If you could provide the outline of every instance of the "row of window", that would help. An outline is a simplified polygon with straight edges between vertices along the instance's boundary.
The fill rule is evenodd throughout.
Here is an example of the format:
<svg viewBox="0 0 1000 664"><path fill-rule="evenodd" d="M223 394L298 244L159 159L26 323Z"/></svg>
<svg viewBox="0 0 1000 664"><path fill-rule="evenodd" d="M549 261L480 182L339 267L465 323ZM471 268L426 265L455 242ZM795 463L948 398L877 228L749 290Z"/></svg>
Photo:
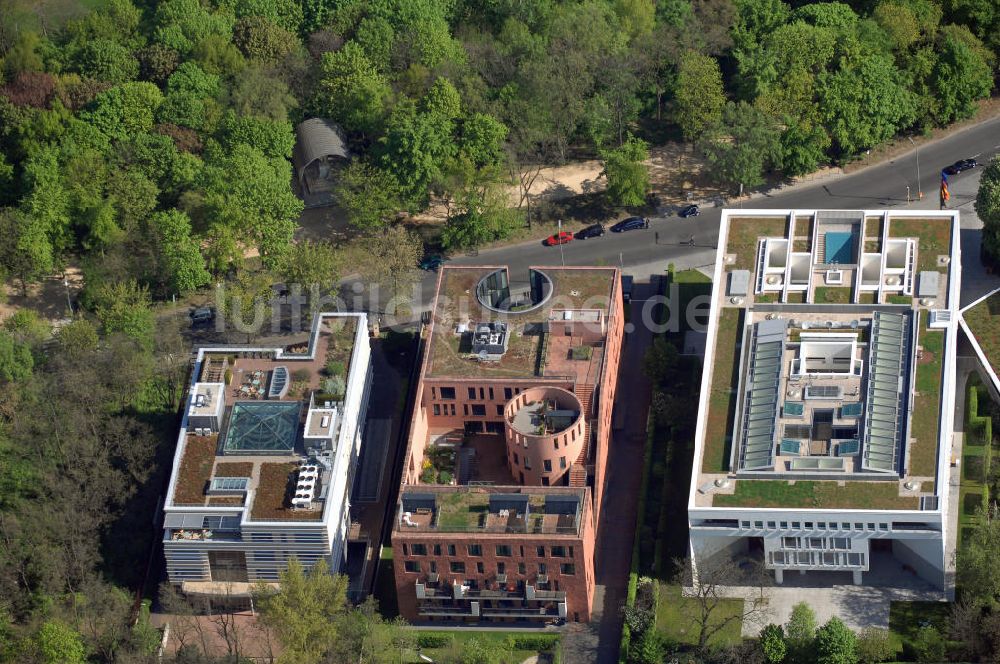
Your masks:
<svg viewBox="0 0 1000 664"><path fill-rule="evenodd" d="M468 570L465 561L449 561L449 571L453 574L464 574ZM406 560L403 565L406 573L420 573L423 568L420 561ZM560 563L559 568L559 574L566 576L575 576L575 563ZM506 564L499 561L496 565L496 574L507 574ZM544 575L548 573L548 566L544 563L537 563L537 574ZM525 563L517 563L517 574L524 577L527 572ZM428 564L428 572L433 573L438 573L437 562L432 560ZM483 562L476 562L476 574L485 574L485 566Z"/></svg>
<svg viewBox="0 0 1000 664"><path fill-rule="evenodd" d="M495 400L495 393L493 387L484 388L482 387L467 387L468 399L486 401L488 396L488 400L492 401ZM452 400L456 399L456 387L438 386L431 386L432 400ZM504 401L508 401L521 392L520 386L515 388L503 387Z"/></svg>
<svg viewBox="0 0 1000 664"><path fill-rule="evenodd" d="M850 538L842 537L821 538L817 537L782 537L782 548L789 549L804 549L827 550L831 549L840 550L850 550Z"/></svg>
<svg viewBox="0 0 1000 664"><path fill-rule="evenodd" d="M463 404L463 410L464 416L477 416L484 417L487 415L486 406L483 404ZM454 404L433 404L433 415L438 416L443 415L447 416L456 414L456 412ZM496 414L499 418L503 416L503 405L496 405Z"/></svg>
<svg viewBox="0 0 1000 664"><path fill-rule="evenodd" d="M553 468L551 459L543 459L543 472L552 472ZM559 460L559 467L561 470L566 469L567 465L566 456L561 456ZM529 457L525 456L523 459L524 463L523 466L525 470L532 470ZM513 462L515 466L520 466L521 459L515 451L513 454Z"/></svg>
<svg viewBox="0 0 1000 664"><path fill-rule="evenodd" d="M823 531L890 531L889 523L834 522L792 521L766 521L766 530L797 530L801 529ZM751 529L760 530L765 529L765 520L754 521L744 520L740 522L740 529Z"/></svg>
<svg viewBox="0 0 1000 664"><path fill-rule="evenodd" d="M777 551L769 554L769 561L772 566L798 566L821 567L864 567L865 561L865 555L861 553L829 552L812 551L784 552Z"/></svg>
<svg viewBox="0 0 1000 664"><path fill-rule="evenodd" d="M428 556L428 545L423 543L404 543L402 544L404 556ZM568 557L572 558L574 554L574 546L553 545L548 548L549 556L557 558ZM504 544L495 546L495 556L500 557L513 557L513 546ZM469 556L481 557L483 553L482 544L467 544L466 551ZM546 546L536 546L535 556L539 558L546 558ZM453 557L457 555L457 548L455 544L446 544L447 555ZM431 548L433 555L438 556L442 555L442 544L432 544ZM524 557L524 546L519 546L519 557Z"/></svg>
<svg viewBox="0 0 1000 664"><path fill-rule="evenodd" d="M287 542L322 543L326 543L326 536L322 533L282 533L252 532L248 536L251 542L270 542L274 541Z"/></svg>

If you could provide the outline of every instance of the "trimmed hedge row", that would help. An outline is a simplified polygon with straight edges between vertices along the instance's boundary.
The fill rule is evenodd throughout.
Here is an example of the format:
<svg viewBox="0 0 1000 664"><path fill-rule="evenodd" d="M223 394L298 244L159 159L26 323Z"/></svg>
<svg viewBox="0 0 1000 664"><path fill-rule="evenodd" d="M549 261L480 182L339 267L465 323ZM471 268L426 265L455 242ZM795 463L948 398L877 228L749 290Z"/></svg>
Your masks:
<svg viewBox="0 0 1000 664"><path fill-rule="evenodd" d="M974 381L970 380L967 392L966 413L966 429L967 435L974 432L980 439L977 444L990 446L993 440L992 429L992 417L988 415L980 415L978 405L981 386Z"/></svg>
<svg viewBox="0 0 1000 664"><path fill-rule="evenodd" d="M511 644L515 650L526 650L545 651L554 647L560 639L559 635L553 634L518 634L511 637ZM443 632L418 632L417 637L417 645L421 648L445 648L451 646L454 641L454 634Z"/></svg>

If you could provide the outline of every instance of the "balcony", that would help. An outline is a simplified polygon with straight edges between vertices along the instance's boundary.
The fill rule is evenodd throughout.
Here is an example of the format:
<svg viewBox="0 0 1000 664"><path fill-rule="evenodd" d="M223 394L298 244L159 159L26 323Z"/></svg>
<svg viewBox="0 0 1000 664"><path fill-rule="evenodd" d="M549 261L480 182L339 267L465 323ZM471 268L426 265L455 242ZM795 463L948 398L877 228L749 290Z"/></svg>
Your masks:
<svg viewBox="0 0 1000 664"><path fill-rule="evenodd" d="M506 607L499 608L493 607L491 608L483 608L480 614L484 617L505 617L528 618L536 618L545 619L559 616L558 610L554 608L548 609L544 607L532 608L522 608L518 607L504 608Z"/></svg>
<svg viewBox="0 0 1000 664"><path fill-rule="evenodd" d="M204 529L180 529L178 530L170 530L165 534L164 541L179 542L177 541L190 542L206 543L217 542L236 542L243 541L240 532L222 531L216 531Z"/></svg>
<svg viewBox="0 0 1000 664"><path fill-rule="evenodd" d="M422 605L418 607L418 611L419 615L432 616L470 617L474 616L470 607L456 607L426 606Z"/></svg>

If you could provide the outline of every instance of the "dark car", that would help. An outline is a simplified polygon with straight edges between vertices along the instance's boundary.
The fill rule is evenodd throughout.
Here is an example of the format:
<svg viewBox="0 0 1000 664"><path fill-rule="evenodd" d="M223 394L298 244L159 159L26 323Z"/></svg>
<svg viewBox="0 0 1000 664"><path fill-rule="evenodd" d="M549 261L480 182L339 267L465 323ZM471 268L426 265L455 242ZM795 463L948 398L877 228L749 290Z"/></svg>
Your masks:
<svg viewBox="0 0 1000 664"><path fill-rule="evenodd" d="M420 269L427 271L435 271L444 263L444 258L440 255L435 254L433 255L429 255L422 259L419 265Z"/></svg>
<svg viewBox="0 0 1000 664"><path fill-rule="evenodd" d="M594 224L581 230L576 233L576 238L582 240L595 237L600 237L604 235L606 231L605 227L601 224Z"/></svg>
<svg viewBox="0 0 1000 664"><path fill-rule="evenodd" d="M698 205L689 205L679 209L678 216L682 218L686 218L700 215L700 210Z"/></svg>
<svg viewBox="0 0 1000 664"><path fill-rule="evenodd" d="M612 226L611 231L616 233L648 228L649 226L649 222L647 218L639 217L630 217L620 222L619 222Z"/></svg>
<svg viewBox="0 0 1000 664"><path fill-rule="evenodd" d="M216 314L214 307L199 307L190 312L192 327L196 327L210 324L214 321Z"/></svg>
<svg viewBox="0 0 1000 664"><path fill-rule="evenodd" d="M972 169L978 166L978 163L975 159L970 158L957 161L951 165L943 169L944 174L955 175L967 170Z"/></svg>

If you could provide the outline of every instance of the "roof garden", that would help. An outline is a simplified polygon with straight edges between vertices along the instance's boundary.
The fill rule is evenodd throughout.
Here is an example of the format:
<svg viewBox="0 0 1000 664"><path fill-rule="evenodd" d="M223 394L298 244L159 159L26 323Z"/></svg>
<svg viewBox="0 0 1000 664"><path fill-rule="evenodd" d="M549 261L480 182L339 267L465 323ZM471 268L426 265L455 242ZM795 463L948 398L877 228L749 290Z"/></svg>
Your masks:
<svg viewBox="0 0 1000 664"><path fill-rule="evenodd" d="M714 495L712 507L802 508L825 509L876 509L919 510L919 495L901 495L898 481L812 481L808 480L790 481L772 480L736 480L735 493Z"/></svg>
<svg viewBox="0 0 1000 664"><path fill-rule="evenodd" d="M613 268L538 268L533 270L546 278L544 288L536 285L534 275L523 283L512 282L508 285L506 278L497 280L506 290L501 298L496 288L488 291L493 294L492 303L503 299L505 312L484 306L477 295L477 289L484 278L503 268L489 267L446 267L442 267L434 314L434 325L426 372L427 377L530 377L544 374L546 366L546 329L553 310L598 311L606 320L617 270ZM500 358L483 361L472 351L472 332L476 324L504 319L509 328L507 349ZM526 276L514 273L509 277L516 279Z"/></svg>
<svg viewBox="0 0 1000 664"><path fill-rule="evenodd" d="M470 532L497 533L578 534L584 505L584 489L540 489L456 490L447 488L422 486L402 494L396 528L400 532L422 532L457 533Z"/></svg>
<svg viewBox="0 0 1000 664"><path fill-rule="evenodd" d="M889 236L898 238L913 237L918 238L917 271L924 271L929 270L933 271L941 269L938 260L939 255L951 255L952 217L900 218L890 216Z"/></svg>
<svg viewBox="0 0 1000 664"><path fill-rule="evenodd" d="M787 218L783 216L767 217L734 217L729 218L729 229L726 244L726 253L735 255L735 260L730 266L734 269L754 270L757 256L758 240L762 237L785 237L788 224Z"/></svg>
<svg viewBox="0 0 1000 664"><path fill-rule="evenodd" d="M724 308L719 316L709 398L702 463L702 471L708 473L720 473L728 470L729 462L732 424L734 419L738 374L735 366L738 361L738 347L742 330L743 309Z"/></svg>
<svg viewBox="0 0 1000 664"><path fill-rule="evenodd" d="M921 477L934 477L936 472L937 451L939 438L941 385L942 381L944 341L944 332L927 328L927 311L921 311L918 342L921 348L918 354L915 385L916 392L911 420L911 440L909 452L909 475Z"/></svg>

